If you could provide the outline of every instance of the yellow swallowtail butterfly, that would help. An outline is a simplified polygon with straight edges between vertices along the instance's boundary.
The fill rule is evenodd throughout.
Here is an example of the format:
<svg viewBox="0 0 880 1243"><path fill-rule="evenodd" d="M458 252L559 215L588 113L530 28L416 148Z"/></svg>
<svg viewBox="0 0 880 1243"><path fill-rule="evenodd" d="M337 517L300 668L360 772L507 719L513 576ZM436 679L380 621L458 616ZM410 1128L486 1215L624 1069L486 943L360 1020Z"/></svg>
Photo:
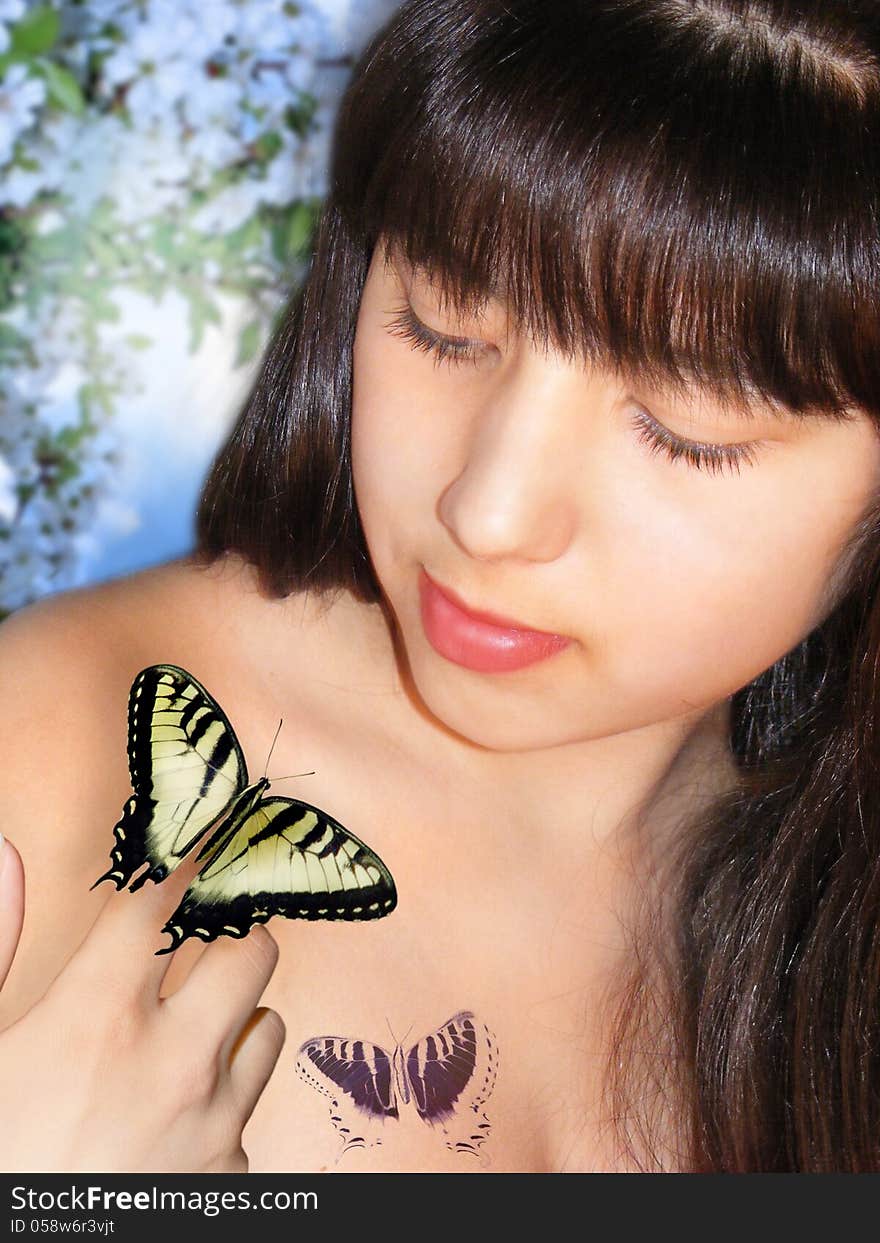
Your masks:
<svg viewBox="0 0 880 1243"><path fill-rule="evenodd" d="M190 936L209 942L222 935L243 938L252 925L278 915L288 918L366 920L384 917L396 907L396 890L390 871L373 851L323 810L296 799L263 796L270 783L265 777L250 784L245 759L233 728L219 704L191 674L175 665L161 664L142 669L133 682L129 698L128 758L133 793L115 827L111 867L94 885L110 879L121 890L144 864L150 865L129 887L132 892L148 880L160 882L181 863L210 827L215 829L197 854L203 866L162 931L171 935L171 944L156 952L169 953Z"/></svg>

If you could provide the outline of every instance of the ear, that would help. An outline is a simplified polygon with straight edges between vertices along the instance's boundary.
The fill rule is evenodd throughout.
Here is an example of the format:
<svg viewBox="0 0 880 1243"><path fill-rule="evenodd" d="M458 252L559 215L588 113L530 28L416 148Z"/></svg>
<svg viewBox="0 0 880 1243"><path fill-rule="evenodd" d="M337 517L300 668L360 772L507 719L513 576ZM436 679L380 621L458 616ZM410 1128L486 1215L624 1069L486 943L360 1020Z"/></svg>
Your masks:
<svg viewBox="0 0 880 1243"><path fill-rule="evenodd" d="M0 987L2 987L10 968L18 946L23 923L25 886L23 865L19 853L11 843L0 836Z"/></svg>

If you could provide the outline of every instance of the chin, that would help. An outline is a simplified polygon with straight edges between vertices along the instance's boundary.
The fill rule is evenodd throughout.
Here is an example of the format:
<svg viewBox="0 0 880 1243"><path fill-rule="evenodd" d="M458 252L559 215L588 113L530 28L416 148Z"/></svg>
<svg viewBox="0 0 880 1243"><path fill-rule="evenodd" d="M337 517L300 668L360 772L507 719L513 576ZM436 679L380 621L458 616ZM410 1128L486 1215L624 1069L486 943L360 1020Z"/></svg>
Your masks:
<svg viewBox="0 0 880 1243"><path fill-rule="evenodd" d="M452 672L449 679L441 682L434 670L427 677L420 671L412 670L412 687L420 702L434 720L465 742L486 750L499 753L535 751L582 739L588 731L583 722L566 731L552 705L545 702L543 709L534 708L529 702L518 702L512 687L506 689L503 675L495 675L489 683L463 685L460 677L475 678L481 677L450 664Z"/></svg>

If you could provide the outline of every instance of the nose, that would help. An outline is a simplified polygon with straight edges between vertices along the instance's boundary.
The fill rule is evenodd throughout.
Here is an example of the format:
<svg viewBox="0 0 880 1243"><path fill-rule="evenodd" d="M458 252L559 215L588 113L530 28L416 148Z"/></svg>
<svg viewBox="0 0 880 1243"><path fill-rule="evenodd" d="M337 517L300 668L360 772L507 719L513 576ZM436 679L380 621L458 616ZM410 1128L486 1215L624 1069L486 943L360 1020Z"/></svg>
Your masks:
<svg viewBox="0 0 880 1243"><path fill-rule="evenodd" d="M458 545L473 559L549 562L559 558L570 544L576 528L577 512L576 490L572 476L578 460L573 434L577 421L583 429L584 375L573 376L573 366L533 349L500 377L488 400L481 405L470 424L461 471L440 497L437 514ZM580 408L573 408L577 392Z"/></svg>

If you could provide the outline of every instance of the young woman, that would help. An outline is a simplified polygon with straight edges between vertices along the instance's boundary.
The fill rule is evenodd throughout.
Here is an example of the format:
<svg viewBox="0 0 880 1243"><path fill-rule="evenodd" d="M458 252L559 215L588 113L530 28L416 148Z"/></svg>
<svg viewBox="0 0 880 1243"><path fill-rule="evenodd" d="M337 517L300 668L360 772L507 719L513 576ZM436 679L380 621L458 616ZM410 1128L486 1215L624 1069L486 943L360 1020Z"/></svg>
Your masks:
<svg viewBox="0 0 880 1243"><path fill-rule="evenodd" d="M236 1072L249 1075L221 1144L192 1160L254 1169L861 1170L880 1169L880 865L876 668L880 641L880 20L873 5L837 0L410 0L368 51L341 109L332 180L310 276L268 351L254 389L204 491L196 558L27 609L0 631L0 823L19 848L32 889L21 942L2 996L6 1040L29 1023L35 1048L44 989L57 1014L98 1008L101 1048L125 1065L204 1067L202 1108L214 1118ZM251 942L184 943L167 974L154 1058L158 978L131 985L149 951L139 924L121 951L101 925L110 830L128 793L125 705L133 675L154 662L185 667L224 705L255 774L283 717L272 772L315 772L276 789L325 809L378 853L396 879L398 908L371 923L272 920L279 956L264 998L287 1029L286 1044L247 1045L247 1031L281 1031L276 1019L243 1026L273 967L241 964ZM433 1065L463 1057L459 1097L433 1113L423 1098ZM147 1090L117 1096L119 1136L155 1109ZM136 921L145 892L110 896L111 919ZM358 1060L360 1097L338 1070ZM159 885L149 915L174 907Z"/></svg>

